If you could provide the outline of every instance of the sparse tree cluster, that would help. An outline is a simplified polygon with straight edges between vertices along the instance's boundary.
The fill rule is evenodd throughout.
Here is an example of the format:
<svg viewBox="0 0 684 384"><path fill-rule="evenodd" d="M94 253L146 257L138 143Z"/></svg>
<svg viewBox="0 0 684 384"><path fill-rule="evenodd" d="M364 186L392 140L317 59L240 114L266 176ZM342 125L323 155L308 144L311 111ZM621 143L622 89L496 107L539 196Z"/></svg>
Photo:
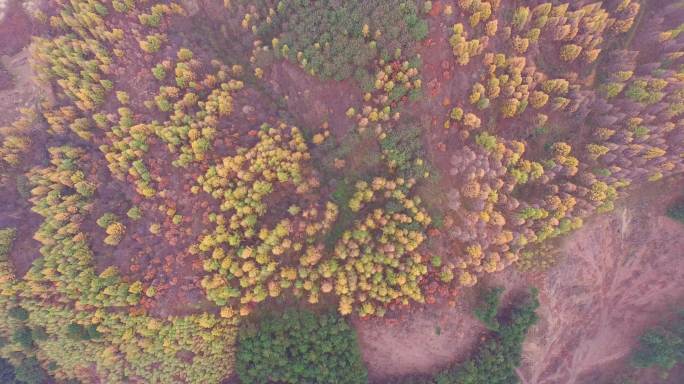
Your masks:
<svg viewBox="0 0 684 384"><path fill-rule="evenodd" d="M361 84L369 81L372 76L368 69L369 64L377 60L391 61L413 56L413 44L427 37L428 27L427 21L419 17L419 10L415 1L399 0L385 0L347 1L341 5L328 0L312 3L293 0L277 1L259 1L264 14L250 13L245 16L243 27L250 27L261 40L272 44L258 48L257 53L271 50L278 56L298 64L309 73L327 79L342 80L353 77Z"/></svg>

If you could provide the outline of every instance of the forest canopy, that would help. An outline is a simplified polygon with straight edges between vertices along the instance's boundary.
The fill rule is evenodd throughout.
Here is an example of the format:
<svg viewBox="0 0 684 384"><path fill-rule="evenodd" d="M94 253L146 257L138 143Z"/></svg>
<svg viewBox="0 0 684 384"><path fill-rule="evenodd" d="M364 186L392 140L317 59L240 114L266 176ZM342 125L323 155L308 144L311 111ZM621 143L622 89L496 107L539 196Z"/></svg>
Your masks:
<svg viewBox="0 0 684 384"><path fill-rule="evenodd" d="M510 2L498 0L226 0L222 2L159 0L14 0L0 6L0 146L0 381L30 383L219 383L238 377L243 383L364 383L375 377L366 352L373 342L359 343L358 328L372 326L400 329L415 314L457 313L475 324L464 332L483 339L464 364L451 364L426 383L516 383L525 335L538 319L536 289L520 300L502 301L503 288L490 290L474 305L470 300L489 276L516 268L525 282L558 265L558 240L630 201L624 198L646 186L663 194L684 170L684 11L679 3L639 0ZM633 364L668 369L682 359L678 330L659 327L644 334ZM682 222L684 208L675 201L667 215Z"/></svg>

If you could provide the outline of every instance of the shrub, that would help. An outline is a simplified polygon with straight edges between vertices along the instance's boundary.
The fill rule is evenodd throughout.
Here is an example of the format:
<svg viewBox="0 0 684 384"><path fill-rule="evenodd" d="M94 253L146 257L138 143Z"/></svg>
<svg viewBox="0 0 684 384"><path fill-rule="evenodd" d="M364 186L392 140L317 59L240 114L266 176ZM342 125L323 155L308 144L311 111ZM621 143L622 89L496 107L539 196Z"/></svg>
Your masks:
<svg viewBox="0 0 684 384"><path fill-rule="evenodd" d="M533 108L537 109L541 108L545 105L547 104L549 97L546 93L538 91L534 91L531 95L530 98L530 102Z"/></svg>
<svg viewBox="0 0 684 384"><path fill-rule="evenodd" d="M72 323L67 326L66 333L68 337L74 340L89 340L101 338L101 334L96 330L96 325L91 325L85 326L78 324Z"/></svg>
<svg viewBox="0 0 684 384"><path fill-rule="evenodd" d="M152 223L151 225L150 223L149 229L150 233L157 235L158 234L161 232L161 225L157 223Z"/></svg>
<svg viewBox="0 0 684 384"><path fill-rule="evenodd" d="M641 336L638 347L633 353L631 359L631 363L634 367L639 368L658 367L662 372L664 376L678 363L684 360L684 312L681 312L677 320L667 326L660 326L648 330Z"/></svg>
<svg viewBox="0 0 684 384"><path fill-rule="evenodd" d="M15 372L17 381L27 384L42 384L48 382L49 377L45 371L40 365L39 361L35 357L31 357L23 360L21 364L17 367Z"/></svg>
<svg viewBox="0 0 684 384"><path fill-rule="evenodd" d="M157 64L156 66L151 69L153 75L156 79L160 81L163 80L166 76L166 72L165 68L160 64Z"/></svg>
<svg viewBox="0 0 684 384"><path fill-rule="evenodd" d="M530 11L528 7L518 7L514 12L511 23L518 29L522 29L528 21Z"/></svg>
<svg viewBox="0 0 684 384"><path fill-rule="evenodd" d="M148 53L154 53L160 50L162 45L166 39L164 35L160 34L147 35L144 41L139 41L139 45L142 50Z"/></svg>
<svg viewBox="0 0 684 384"><path fill-rule="evenodd" d="M492 151L494 149L497 144L496 137L486 132L482 132L476 136L476 143L484 148L488 151Z"/></svg>
<svg viewBox="0 0 684 384"><path fill-rule="evenodd" d="M514 306L506 316L499 315L498 317L508 317L508 321L500 326L499 330L487 341L480 347L473 358L461 365L447 370L437 375L434 380L434 384L503 384L520 382L514 369L521 363L522 344L529 328L537 322L536 310L539 306L536 289L532 289L530 295L522 302Z"/></svg>
<svg viewBox="0 0 684 384"><path fill-rule="evenodd" d="M139 207L138 206L134 206L127 211L127 216L131 219L136 221L142 218L142 213Z"/></svg>
<svg viewBox="0 0 684 384"><path fill-rule="evenodd" d="M578 57L582 50L582 47L574 44L568 44L561 47L560 56L564 61L573 61Z"/></svg>
<svg viewBox="0 0 684 384"><path fill-rule="evenodd" d="M0 230L0 259L4 259L8 254L10 250L13 241L16 235L16 230L13 228L6 228Z"/></svg>
<svg viewBox="0 0 684 384"><path fill-rule="evenodd" d="M500 301L500 297L503 291L502 287L495 287L497 288L492 288L486 291L483 297L481 305L477 307L474 311L475 316L490 330L495 331L499 329L499 323L497 319L497 315L499 311Z"/></svg>
<svg viewBox="0 0 684 384"><path fill-rule="evenodd" d="M22 327L17 329L12 336L12 342L19 344L23 348L28 350L33 347L33 339L31 329L27 327Z"/></svg>
<svg viewBox="0 0 684 384"><path fill-rule="evenodd" d="M490 103L490 100L487 98L486 97L482 97L476 104L476 105L479 110L483 110L489 107Z"/></svg>
<svg viewBox="0 0 684 384"><path fill-rule="evenodd" d="M118 220L117 216L110 212L106 212L108 213L105 213L96 221L97 225L104 229L105 229Z"/></svg>
<svg viewBox="0 0 684 384"><path fill-rule="evenodd" d="M34 328L31 331L32 338L33 340L42 341L49 339L48 338L47 330L43 327L39 326Z"/></svg>
<svg viewBox="0 0 684 384"><path fill-rule="evenodd" d="M118 222L115 222L110 224L106 227L106 231L107 235L104 240L104 243L111 246L116 246L122 239L126 229L124 225Z"/></svg>
<svg viewBox="0 0 684 384"><path fill-rule="evenodd" d="M464 113L462 109L458 107L454 107L451 111L450 118L456 121L461 121Z"/></svg>
<svg viewBox="0 0 684 384"><path fill-rule="evenodd" d="M608 83L603 85L599 87L599 89L606 98L611 98L615 97L621 93L625 86L623 83L614 82L612 83Z"/></svg>
<svg viewBox="0 0 684 384"><path fill-rule="evenodd" d="M6 360L0 357L0 382L7 384L14 384L18 382L15 379L15 370L13 366Z"/></svg>
<svg viewBox="0 0 684 384"><path fill-rule="evenodd" d="M505 100L501 107L501 114L505 117L512 117L516 115L518 111L519 104L520 104L519 100L518 100L514 98L510 98L506 100Z"/></svg>
<svg viewBox="0 0 684 384"><path fill-rule="evenodd" d="M651 104L657 103L665 96L665 92L661 92L662 88L660 83L655 80L648 81L641 79L640 80L636 80L630 85L625 94L631 100L642 103Z"/></svg>
<svg viewBox="0 0 684 384"><path fill-rule="evenodd" d="M192 59L193 57L193 52L190 50L186 48L182 48L177 52L177 56L180 61L188 61Z"/></svg>
<svg viewBox="0 0 684 384"><path fill-rule="evenodd" d="M480 127L481 123L481 122L480 118L476 115L472 113L466 113L463 120L464 125L472 129L476 129Z"/></svg>
<svg viewBox="0 0 684 384"><path fill-rule="evenodd" d="M335 314L329 314L320 316L308 311L289 310L283 314L267 315L257 325L251 324L243 327L239 336L238 349L236 356L236 370L243 384L272 382L291 383L367 383L367 372L361 358L354 332L342 318Z"/></svg>
<svg viewBox="0 0 684 384"><path fill-rule="evenodd" d="M8 310L8 316L12 318L20 321L24 321L28 319L29 315L28 311L27 311L23 308L19 306L12 308Z"/></svg>
<svg viewBox="0 0 684 384"><path fill-rule="evenodd" d="M684 200L683 200L679 202L678 202L668 209L667 214L670 218L677 220L683 223L684 223Z"/></svg>
<svg viewBox="0 0 684 384"><path fill-rule="evenodd" d="M130 97L127 92L121 91L117 91L116 94L116 96L118 100L121 104L126 105L130 103Z"/></svg>

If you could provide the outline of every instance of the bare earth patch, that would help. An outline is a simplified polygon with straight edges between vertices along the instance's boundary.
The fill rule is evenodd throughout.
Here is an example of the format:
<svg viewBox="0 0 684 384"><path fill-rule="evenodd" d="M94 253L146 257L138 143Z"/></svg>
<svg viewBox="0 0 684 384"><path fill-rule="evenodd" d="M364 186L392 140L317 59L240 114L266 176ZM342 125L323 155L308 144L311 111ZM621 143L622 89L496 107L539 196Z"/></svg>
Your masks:
<svg viewBox="0 0 684 384"><path fill-rule="evenodd" d="M1 66L6 71L7 87L0 87L0 106L3 112L0 116L0 126L9 125L19 117L19 112L20 108L25 108L34 106L41 98L50 98L52 97L48 90L36 83L35 76L32 71L28 59L29 55L28 48L24 48L23 50L12 56L4 56L0 55L0 62Z"/></svg>
<svg viewBox="0 0 684 384"><path fill-rule="evenodd" d="M664 216L665 209L671 199L683 190L681 182L670 181L649 186L644 190L638 191L620 208L610 215L600 216L564 241L561 248L566 259L551 271L541 287L541 321L530 336L525 348L525 364L521 371L523 383L537 384L601 382L601 367L625 360L645 328L656 325L678 308L684 295L684 226Z"/></svg>
<svg viewBox="0 0 684 384"><path fill-rule="evenodd" d="M302 124L302 128L318 129L324 122L328 122L333 132L341 137L353 127L353 122L345 114L349 107L359 107L362 96L360 89L352 80L339 81L320 81L304 72L298 67L288 62L284 61L273 65L269 80L276 97L283 97L288 110L298 119L297 124Z"/></svg>
<svg viewBox="0 0 684 384"><path fill-rule="evenodd" d="M355 321L363 357L368 367L371 380L375 380L412 374L433 372L453 362L467 357L472 347L477 344L478 339L485 328L470 314L464 305L457 305L455 309L445 305L441 306L435 305L406 314L397 320L388 320L376 319Z"/></svg>
<svg viewBox="0 0 684 384"><path fill-rule="evenodd" d="M13 55L20 51L25 46L29 43L30 37L35 30L34 26L30 18L23 9L19 1L8 0L4 12L4 17L0 17L0 56L5 55Z"/></svg>
<svg viewBox="0 0 684 384"><path fill-rule="evenodd" d="M38 257L39 243L32 238L38 228L41 221L40 216L30 211L30 206L27 195L22 196L17 189L18 176L28 170L25 166L15 172L11 173L8 182L0 186L0 205L4 214L0 221L0 228L17 228L17 237L13 244L9 257L13 264L17 276L23 276L30 267L34 259ZM0 83L0 138L0 142L10 130L9 126L20 117L20 108L28 108L33 106L42 98L52 98L50 91L36 83L34 74L28 61L29 49L25 47L17 53L11 56L3 55L0 49L0 72L5 69L9 79L4 88ZM46 160L46 151L31 151L25 160L27 164L40 164ZM31 126L27 134L35 147L43 147L44 137ZM0 48L3 44L0 37ZM29 188L24 184L23 189Z"/></svg>
<svg viewBox="0 0 684 384"><path fill-rule="evenodd" d="M524 346L523 365L519 372L523 384L538 384L605 383L627 365L627 358L645 329L658 324L679 308L684 296L684 226L664 216L668 204L684 190L683 180L669 180L635 191L632 196L611 214L600 216L585 224L584 228L565 238L560 245L562 259L545 277L530 275L522 276L514 270L491 276L490 285L505 285L509 291L536 285L540 290L540 322L533 328ZM446 365L463 360L472 351L484 329L471 314L472 301L459 298L456 308L449 308L446 304L427 306L424 310L403 314L399 320L355 321L364 359L374 380L409 374L435 372Z"/></svg>

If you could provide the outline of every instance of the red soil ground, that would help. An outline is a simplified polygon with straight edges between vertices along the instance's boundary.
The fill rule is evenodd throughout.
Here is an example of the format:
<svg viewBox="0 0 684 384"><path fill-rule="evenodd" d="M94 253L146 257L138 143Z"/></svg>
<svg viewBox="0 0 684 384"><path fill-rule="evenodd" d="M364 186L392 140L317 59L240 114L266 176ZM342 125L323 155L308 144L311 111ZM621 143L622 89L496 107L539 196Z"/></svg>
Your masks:
<svg viewBox="0 0 684 384"><path fill-rule="evenodd" d="M0 23L0 72L6 72L0 75L0 122L0 139L11 130L9 126L20 117L20 108L29 108L34 106L43 98L52 98L50 91L36 83L28 61L29 53L26 45L29 41L32 28L31 22L18 4L11 3L5 17ZM0 222L0 228L17 228L17 235L10 256L18 276L23 276L38 255L39 243L32 238L41 221L40 216L30 211L30 205L24 196L21 196L15 182L21 183L24 179L18 178L26 169L9 176L11 183L0 185L0 206L5 213ZM30 151L26 164L37 164L45 161L45 151ZM32 131L27 133L35 147L43 146L44 135Z"/></svg>
<svg viewBox="0 0 684 384"><path fill-rule="evenodd" d="M510 291L533 285L540 289L540 322L531 330L524 347L523 364L519 371L523 384L540 384L605 383L625 369L628 356L645 329L660 323L681 307L684 295L684 225L665 216L666 207L684 190L683 180L669 180L637 190L612 213L598 217L560 242L560 262L544 275L523 275L513 270L491 277L485 285L503 285ZM435 372L445 365L463 360L473 348L484 328L470 315L472 299L459 299L456 308L450 308L445 304L435 304L402 316L398 321L356 321L364 359L369 368L371 378L378 380L409 373L424 373ZM656 383L652 371L638 383ZM473 296L471 289L464 296ZM676 381L676 372L670 377Z"/></svg>
<svg viewBox="0 0 684 384"><path fill-rule="evenodd" d="M667 205L684 190L683 182L674 180L658 184L650 185L634 194L612 214L599 217L565 240L560 248L566 259L550 271L541 285L541 321L532 332L525 347L525 363L521 371L523 383L577 383L600 382L602 367L625 360L645 328L658 324L681 307L684 295L684 225L664 216Z"/></svg>
<svg viewBox="0 0 684 384"><path fill-rule="evenodd" d="M558 245L561 261L546 274L524 275L512 270L482 279L484 285L503 285L509 290L518 290L528 286L537 286L540 290L540 323L531 331L524 348L524 362L519 373L524 384L605 383L625 370L629 354L646 328L656 325L680 307L684 298L684 226L666 217L665 212L669 203L684 191L682 180L669 180L636 190L613 213L595 218L579 231L561 240ZM408 373L429 373L467 357L483 329L471 315L470 301L459 297L456 309L440 303L399 315L401 319L390 321L359 321L355 323L371 378L378 381ZM410 109L431 131L427 136L430 159L437 167L447 166L451 150L457 150L460 140L440 127L449 104L464 99L468 91L464 84L470 83L468 66L454 68L445 32L445 20L435 13L430 20L430 34L421 50L423 59L424 99ZM646 372L638 383L655 383L653 372ZM474 296L472 290L466 290L463 296ZM441 2L435 1L433 6L439 10Z"/></svg>
<svg viewBox="0 0 684 384"><path fill-rule="evenodd" d="M27 45L34 28L32 21L22 8L19 1L10 0L4 19L0 21L0 56L5 55L13 55L20 51L23 47Z"/></svg>
<svg viewBox="0 0 684 384"><path fill-rule="evenodd" d="M385 383L390 378L399 376L434 372L451 363L468 357L469 352L477 343L479 337L485 329L469 312L468 306L461 303L454 308L444 304L429 306L411 313L407 313L395 320L357 320L354 324L357 330L363 357L369 369L370 379Z"/></svg>
<svg viewBox="0 0 684 384"><path fill-rule="evenodd" d="M304 127L317 130L325 122L329 123L331 130L340 138L353 127L353 121L344 115L348 108L353 106L358 110L361 103L362 94L357 84L352 80L347 80L340 82L331 80L327 81L321 81L314 77L307 74L295 65L287 62L273 64L268 80L276 97L280 97L285 103L289 112L297 119L296 123Z"/></svg>

